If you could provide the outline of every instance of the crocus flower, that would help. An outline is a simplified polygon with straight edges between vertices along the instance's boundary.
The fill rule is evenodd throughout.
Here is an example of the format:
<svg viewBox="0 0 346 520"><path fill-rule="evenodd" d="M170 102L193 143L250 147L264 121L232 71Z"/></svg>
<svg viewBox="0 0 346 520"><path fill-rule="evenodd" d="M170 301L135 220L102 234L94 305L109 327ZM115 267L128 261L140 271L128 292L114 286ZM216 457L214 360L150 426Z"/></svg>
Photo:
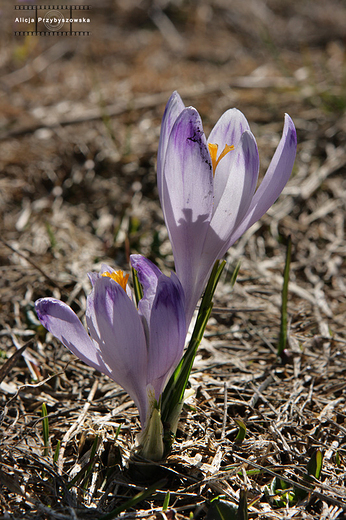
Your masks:
<svg viewBox="0 0 346 520"><path fill-rule="evenodd" d="M186 329L184 307L184 295L182 287L176 275L172 272L171 277L165 276L154 264L140 255L131 255L131 264L137 271L139 280L143 288L143 298L139 301L138 310L133 301L131 291L127 285L128 275L124 276L122 271L114 271L109 267L104 265L100 273L88 273L93 288L87 298L86 319L89 335L75 313L67 304L54 298L43 298L36 301L35 306L38 317L42 324L58 339L78 357L87 364L108 376L125 389L138 407L141 423L144 430L167 382L181 358L184 346Z"/></svg>
<svg viewBox="0 0 346 520"><path fill-rule="evenodd" d="M199 298L203 291L215 261L222 258L231 245L266 212L279 196L291 174L296 152L296 131L291 118L286 114L282 137L262 182L256 191L259 168L259 156L256 142L245 116L237 109L227 110L213 128L208 139L204 135L200 114L192 107L185 107L178 93L174 92L167 104L162 123L157 162L157 176L159 196L174 255L175 269L185 291L186 307L186 321L188 326Z"/></svg>

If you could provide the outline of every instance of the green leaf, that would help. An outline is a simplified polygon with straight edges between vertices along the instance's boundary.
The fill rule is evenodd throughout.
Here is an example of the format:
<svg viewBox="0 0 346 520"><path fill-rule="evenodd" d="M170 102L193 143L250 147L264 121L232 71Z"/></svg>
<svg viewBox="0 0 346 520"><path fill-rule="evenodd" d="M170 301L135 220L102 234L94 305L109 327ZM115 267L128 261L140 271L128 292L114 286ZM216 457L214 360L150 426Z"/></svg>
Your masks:
<svg viewBox="0 0 346 520"><path fill-rule="evenodd" d="M321 474L323 459L323 455L321 451L317 450L312 456L307 465L307 469L308 475L312 475L313 476L317 479L319 479Z"/></svg>
<svg viewBox="0 0 346 520"><path fill-rule="evenodd" d="M44 456L48 456L49 450L49 423L46 405L44 402L42 405L41 417L42 417L43 438L44 446Z"/></svg>
<svg viewBox="0 0 346 520"><path fill-rule="evenodd" d="M206 520L238 520L237 511L234 505L226 501L218 499L213 501L210 506L207 513Z"/></svg>
<svg viewBox="0 0 346 520"><path fill-rule="evenodd" d="M288 237L285 266L284 271L284 278L282 292L281 318L280 335L279 337L278 350L277 349L278 356L282 356L283 352L286 347L287 341L287 311L288 289L289 279L291 258L291 254L292 244L291 237Z"/></svg>
<svg viewBox="0 0 346 520"><path fill-rule="evenodd" d="M99 436L97 435L96 434L90 453L89 461L87 465L82 467L81 469L73 478L67 485L68 490L69 489L74 486L77 482L83 479L84 484L84 488L87 485L88 479L93 467L96 451L97 449Z"/></svg>
<svg viewBox="0 0 346 520"><path fill-rule="evenodd" d="M196 322L189 344L181 361L175 370L164 390L162 398L162 421L165 426L166 432L166 445L169 450L172 438L170 434L173 430L171 423L173 417L174 419L183 403L184 393L186 389L191 371L198 347L201 341L212 309L214 292L223 270L226 262L218 260L214 265L204 294L201 303Z"/></svg>
<svg viewBox="0 0 346 520"><path fill-rule="evenodd" d="M168 490L165 496L164 502L162 507L163 511L166 511L167 510L169 506L170 497L170 493Z"/></svg>
<svg viewBox="0 0 346 520"><path fill-rule="evenodd" d="M296 489L291 486L283 480L277 477L272 480L270 487L270 491L273 500L277 507L287 507L288 505L292 505L297 502L298 498L299 498L296 494Z"/></svg>
<svg viewBox="0 0 346 520"><path fill-rule="evenodd" d="M46 222L45 224L47 232L50 242L50 246L53 250L56 247L57 243L54 233L51 226L49 222Z"/></svg>
<svg viewBox="0 0 346 520"><path fill-rule="evenodd" d="M114 438L115 442L117 440L120 433L121 427L122 426L120 423L116 431L115 436L115 440Z"/></svg>
<svg viewBox="0 0 346 520"><path fill-rule="evenodd" d="M59 457L61 441L59 440L58 439L57 444L54 454L53 459L53 463L56 464L57 464L58 458Z"/></svg>
<svg viewBox="0 0 346 520"><path fill-rule="evenodd" d="M236 437L234 442L238 444L241 444L244 439L246 435L246 427L244 423L241 419L234 419L235 423L238 425L239 429L239 430Z"/></svg>
<svg viewBox="0 0 346 520"><path fill-rule="evenodd" d="M83 484L84 489L86 490L88 486L89 478L90 475L92 471L94 465L95 457L98 445L99 436L97 435L96 435L92 446L90 456L89 463L86 469Z"/></svg>
<svg viewBox="0 0 346 520"><path fill-rule="evenodd" d="M142 287L138 279L137 271L132 267L132 273L133 285L136 302L137 308L139 302L142 298L143 296L143 292Z"/></svg>
<svg viewBox="0 0 346 520"><path fill-rule="evenodd" d="M247 497L247 493L245 489L241 489L240 492L240 497L239 504L236 516L236 520L248 520L248 516Z"/></svg>
<svg viewBox="0 0 346 520"><path fill-rule="evenodd" d="M241 265L241 261L239 259L234 270L232 274L230 283L232 288L234 287L236 280L238 276Z"/></svg>
<svg viewBox="0 0 346 520"><path fill-rule="evenodd" d="M323 460L323 456L322 451L318 450L314 452L307 464L307 474L303 477L307 487L312 487L312 483L314 479L312 477L319 479L321 474ZM307 496L307 492L304 490L299 488L295 488L295 499L302 499Z"/></svg>
<svg viewBox="0 0 346 520"><path fill-rule="evenodd" d="M145 429L141 431L138 437L138 441L140 446L140 455L146 459L153 461L159 461L163 456L164 451L163 434L163 427L161 419L161 415L160 411L156 402L155 401L156 405L153 409Z"/></svg>

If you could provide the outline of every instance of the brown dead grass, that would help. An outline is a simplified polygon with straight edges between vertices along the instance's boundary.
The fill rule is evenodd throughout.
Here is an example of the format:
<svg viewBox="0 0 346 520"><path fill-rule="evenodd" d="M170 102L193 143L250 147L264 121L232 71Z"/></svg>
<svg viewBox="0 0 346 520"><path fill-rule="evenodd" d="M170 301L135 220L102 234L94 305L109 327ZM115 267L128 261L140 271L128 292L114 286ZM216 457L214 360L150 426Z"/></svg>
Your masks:
<svg viewBox="0 0 346 520"><path fill-rule="evenodd" d="M154 2L100 2L93 8L93 36L82 39L15 38L10 35L13 12L5 9L1 51L0 154L1 275L0 330L2 365L29 339L33 341L5 374L0 387L1 427L0 505L4 519L98 519L124 504L139 491L159 481L157 492L126 511L124 518L205 519L211 500L219 495L237 506L241 490L246 490L250 519L345 519L346 393L345 279L346 121L345 79L346 75L345 45L346 10L343 2L312 2L240 1L167 2L163 11ZM282 131L284 111L294 119L298 133L298 154L292 178L276 205L228 252L226 271L217 291L215 309L197 357L191 380L195 395L184 408L172 454L159 465L142 468L130 455L139 429L136 409L121 388L80 362L39 327L32 308L36 298L52 295L68 302L82 317L89 288L86 272L97 269L102 261L128 270L129 251L147 255L167 273L174 265L156 191L155 163L160 121L167 98L174 89L201 112L207 133L225 109L235 105L245 113L259 144L262 172L266 169ZM292 237L293 249L288 309L290 321L286 363L279 362L276 355L279 332L282 278L287 235ZM272 487L274 477L285 481L288 487L302 490L298 500L286 506ZM306 480L307 463L319 449L324 456L321 478L312 482ZM48 406L49 447L43 447L41 404ZM242 264L237 284L231 291L229 273L240 257ZM248 432L241 445L235 442L238 418L244 421ZM161 509L168 490L171 496L167 511ZM53 462L54 453L60 441L60 456ZM97 449L89 467L93 447Z"/></svg>

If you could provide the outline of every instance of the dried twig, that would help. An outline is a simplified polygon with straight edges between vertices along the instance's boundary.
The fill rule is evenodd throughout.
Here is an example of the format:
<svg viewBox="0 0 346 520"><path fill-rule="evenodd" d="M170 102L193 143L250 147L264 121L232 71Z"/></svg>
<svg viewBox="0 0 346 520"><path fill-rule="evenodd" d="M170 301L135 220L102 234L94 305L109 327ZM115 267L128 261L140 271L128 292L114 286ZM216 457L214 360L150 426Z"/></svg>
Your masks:
<svg viewBox="0 0 346 520"><path fill-rule="evenodd" d="M115 117L127 112L151 108L165 104L173 92L163 92L165 93L152 94L130 99L127 103L123 102L105 107L98 107L90 109L82 108L78 114L70 115L57 115L52 121L48 122L45 118L35 124L22 128L16 129L0 134L0 140L16 137L34 132L39 129L44 128L55 128L61 126L76 124L103 119L105 114L109 117ZM234 87L249 88L280 88L282 86L282 78L259 78L250 76L245 78L234 78L227 84L214 83L190 87L186 87L182 86L179 90L180 95L187 99L218 92ZM49 111L50 117L54 111L50 106ZM290 86L293 83L289 82Z"/></svg>
<svg viewBox="0 0 346 520"><path fill-rule="evenodd" d="M24 352L27 347L33 343L34 339L31 339L26 343L13 354L5 363L0 369L0 383L1 383L18 361L21 356Z"/></svg>
<svg viewBox="0 0 346 520"><path fill-rule="evenodd" d="M58 468L59 474L63 474L64 455L67 444L70 439L72 434L80 429L84 421L87 414L89 408L96 392L98 385L98 381L97 378L94 382L92 387L90 391L86 402L77 420L76 420L65 434L62 440L59 453L58 462Z"/></svg>
<svg viewBox="0 0 346 520"><path fill-rule="evenodd" d="M43 271L41 267L28 256L12 246L7 242L0 237L0 241L7 247L13 251L15 253L24 259L29 263L45 277L49 282L49 283L63 291L63 290L62 286Z"/></svg>

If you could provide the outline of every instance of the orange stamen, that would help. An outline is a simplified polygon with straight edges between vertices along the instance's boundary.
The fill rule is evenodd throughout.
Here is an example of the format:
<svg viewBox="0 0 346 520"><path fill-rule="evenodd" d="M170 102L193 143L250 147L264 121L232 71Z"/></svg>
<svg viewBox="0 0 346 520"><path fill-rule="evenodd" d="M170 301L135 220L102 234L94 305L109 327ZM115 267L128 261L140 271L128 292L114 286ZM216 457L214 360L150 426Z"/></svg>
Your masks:
<svg viewBox="0 0 346 520"><path fill-rule="evenodd" d="M101 275L112 279L121 286L124 290L126 293L126 286L128 281L129 275L130 274L124 275L124 274L122 270L117 270L119 271L111 272L105 272Z"/></svg>
<svg viewBox="0 0 346 520"><path fill-rule="evenodd" d="M223 157L230 151L234 149L234 145L228 145L226 144L223 150L217 159L218 144L209 143L208 145L209 151L211 157L213 170L213 176L215 176L215 171L218 164Z"/></svg>

